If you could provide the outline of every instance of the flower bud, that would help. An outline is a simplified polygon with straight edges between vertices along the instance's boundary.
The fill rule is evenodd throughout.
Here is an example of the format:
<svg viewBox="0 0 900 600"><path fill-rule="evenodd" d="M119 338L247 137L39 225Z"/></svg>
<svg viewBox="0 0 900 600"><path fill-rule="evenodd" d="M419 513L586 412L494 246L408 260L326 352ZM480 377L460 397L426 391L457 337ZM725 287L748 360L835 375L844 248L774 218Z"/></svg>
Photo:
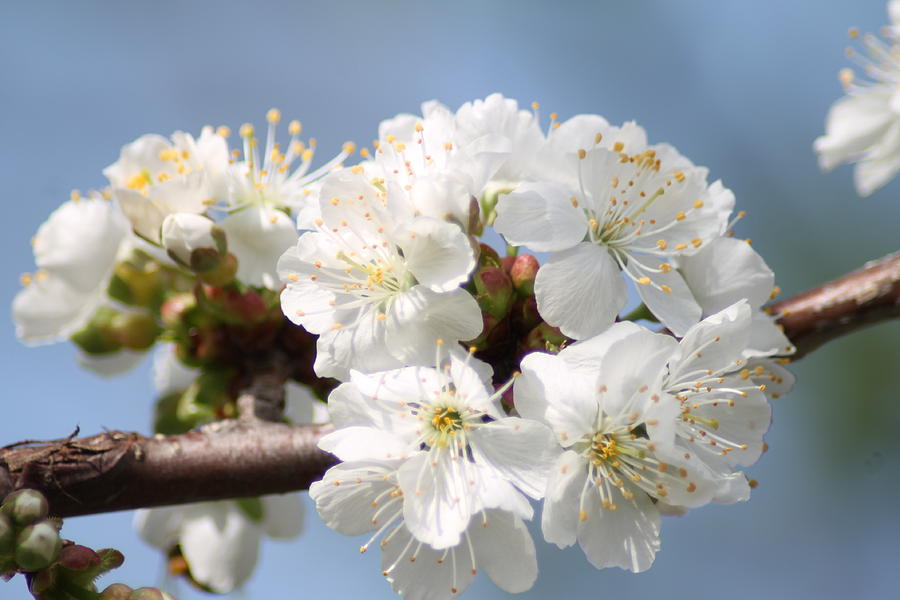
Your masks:
<svg viewBox="0 0 900 600"><path fill-rule="evenodd" d="M52 564L60 552L62 543L57 528L50 520L43 520L26 527L19 533L15 553L15 560L22 570L32 572L41 570Z"/></svg>
<svg viewBox="0 0 900 600"><path fill-rule="evenodd" d="M98 567L101 563L100 556L90 548L76 544L71 544L61 549L58 561L60 565L70 570L77 571L81 571L93 567Z"/></svg>
<svg viewBox="0 0 900 600"><path fill-rule="evenodd" d="M510 277L514 287L519 294L525 296L529 296L534 294L534 282L540 265L535 257L529 254L518 255L510 268Z"/></svg>
<svg viewBox="0 0 900 600"><path fill-rule="evenodd" d="M111 321L118 313L113 308L105 307L100 307L85 326L70 337L71 341L88 354L97 355L114 353L122 349L122 344L112 330Z"/></svg>
<svg viewBox="0 0 900 600"><path fill-rule="evenodd" d="M156 588L143 587L132 591L131 594L128 598L128 600L173 600L170 595Z"/></svg>
<svg viewBox="0 0 900 600"><path fill-rule="evenodd" d="M14 525L12 519L3 513L0 513L0 555L8 554L12 552L15 546L15 540L16 538Z"/></svg>
<svg viewBox="0 0 900 600"><path fill-rule="evenodd" d="M502 267L502 259L494 248L484 243L478 243L478 264L481 265L497 267Z"/></svg>
<svg viewBox="0 0 900 600"><path fill-rule="evenodd" d="M258 323L266 319L269 313L269 308L264 298L258 293L252 289L242 293L232 289L224 289L208 285L203 285L203 292L211 307L216 311L221 311L220 316L225 320L237 324L245 324Z"/></svg>
<svg viewBox="0 0 900 600"><path fill-rule="evenodd" d="M108 586L101 592L98 600L129 600L130 597L133 591L129 586L120 583L116 583Z"/></svg>
<svg viewBox="0 0 900 600"><path fill-rule="evenodd" d="M118 568L124 563L124 555L116 549L107 548L95 551L100 559L100 572L106 572Z"/></svg>
<svg viewBox="0 0 900 600"><path fill-rule="evenodd" d="M220 260L214 268L199 274L199 279L203 282L210 285L221 287L227 286L232 283L236 275L238 267L238 261L234 254L228 253Z"/></svg>
<svg viewBox="0 0 900 600"><path fill-rule="evenodd" d="M47 517L48 513L48 504L46 499L43 494L36 490L32 489L21 489L8 495L3 502L2 506L3 512L7 514L14 522L20 526L24 526Z"/></svg>
<svg viewBox="0 0 900 600"><path fill-rule="evenodd" d="M166 328L175 329L186 325L185 321L187 316L197 305L196 298L193 293L183 293L172 296L162 304L160 310L161 319Z"/></svg>
<svg viewBox="0 0 900 600"><path fill-rule="evenodd" d="M488 266L481 266L476 272L473 278L477 294L476 299L482 311L499 318L504 316L508 311L513 298L513 289L511 281L504 271L500 268Z"/></svg>
<svg viewBox="0 0 900 600"><path fill-rule="evenodd" d="M162 242L168 254L176 263L198 273L206 272L215 268L227 253L227 243L224 231L208 218L193 213L176 213L166 216L162 226Z"/></svg>
<svg viewBox="0 0 900 600"><path fill-rule="evenodd" d="M553 327L544 322L532 329L528 334L524 342L524 351L536 350L541 351L557 351L569 340L557 327Z"/></svg>
<svg viewBox="0 0 900 600"><path fill-rule="evenodd" d="M164 290L163 278L160 269L160 265L154 261L127 260L116 264L107 291L110 297L126 305L138 306L152 309L161 303Z"/></svg>
<svg viewBox="0 0 900 600"><path fill-rule="evenodd" d="M152 346L155 342L160 329L153 318L149 314L129 312L116 315L110 322L111 329L116 338L123 347L134 350L144 350Z"/></svg>

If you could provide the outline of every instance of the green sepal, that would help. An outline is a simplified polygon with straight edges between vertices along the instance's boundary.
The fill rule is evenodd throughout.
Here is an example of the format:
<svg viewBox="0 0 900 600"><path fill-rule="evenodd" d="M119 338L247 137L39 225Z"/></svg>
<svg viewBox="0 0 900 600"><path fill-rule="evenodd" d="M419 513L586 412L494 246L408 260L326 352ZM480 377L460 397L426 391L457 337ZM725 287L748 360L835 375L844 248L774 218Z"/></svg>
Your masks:
<svg viewBox="0 0 900 600"><path fill-rule="evenodd" d="M241 498L235 500L235 502L245 515L251 520L258 523L262 522L264 515L264 506L259 498Z"/></svg>

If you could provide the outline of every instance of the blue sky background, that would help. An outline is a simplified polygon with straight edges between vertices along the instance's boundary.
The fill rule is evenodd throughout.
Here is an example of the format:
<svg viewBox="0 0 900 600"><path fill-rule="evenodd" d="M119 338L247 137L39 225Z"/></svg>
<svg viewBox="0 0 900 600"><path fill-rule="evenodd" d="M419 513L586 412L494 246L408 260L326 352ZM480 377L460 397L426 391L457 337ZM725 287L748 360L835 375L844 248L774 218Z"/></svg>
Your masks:
<svg viewBox="0 0 900 600"><path fill-rule="evenodd" d="M203 124L259 123L271 105L304 122L305 134L319 138L321 158L334 154L344 140L371 141L380 119L417 110L419 102L436 97L451 106L498 91L564 117L595 111L615 123L636 118L654 142L668 141L735 192L739 207L750 213L738 228L770 262L786 295L795 293L897 249L900 238L900 183L895 182L865 200L854 195L849 167L821 175L811 149L829 106L841 93L837 80L850 25L873 32L886 22L883 2L871 0L555 2L460 0L451 3L318 1L10 2L0 6L0 178L5 214L0 225L0 297L11 303L21 273L34 267L28 239L71 189L103 186L101 169L116 159L120 147L145 132L198 131ZM578 550L560 551L538 540L541 576L526 598L592 596L728 598L886 598L898 590L900 459L896 433L900 424L900 327L896 322L834 343L797 364L798 390L776 404L769 451L749 473L761 482L750 503L709 507L663 522L662 549L653 568L645 574L593 570ZM17 343L10 318L0 319L0 372L7 387L0 405L0 443L63 436L79 425L86 434L108 427L148 431L152 392L148 366L110 382L78 369L69 345L26 348ZM309 510L307 532L294 543L267 543L244 597L394 597L379 573L377 552L359 557L356 543L324 528ZM161 580L161 561L131 531L129 513L68 520L64 534L93 547L114 546L126 552L127 564L108 580L148 586ZM507 597L480 576L467 598ZM0 587L1 598L26 597L20 582ZM180 598L203 597L187 591Z"/></svg>

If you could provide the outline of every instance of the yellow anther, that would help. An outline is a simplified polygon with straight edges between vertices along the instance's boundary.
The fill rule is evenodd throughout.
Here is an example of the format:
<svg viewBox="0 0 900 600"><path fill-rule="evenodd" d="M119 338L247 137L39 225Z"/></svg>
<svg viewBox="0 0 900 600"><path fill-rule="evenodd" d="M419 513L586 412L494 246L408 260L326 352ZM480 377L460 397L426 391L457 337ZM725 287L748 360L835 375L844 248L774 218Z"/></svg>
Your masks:
<svg viewBox="0 0 900 600"><path fill-rule="evenodd" d="M690 241L694 248L699 248L702 244L702 240L699 238L694 238Z"/></svg>
<svg viewBox="0 0 900 600"><path fill-rule="evenodd" d="M436 343L436 345L441 346L444 344L444 340L441 338L437 338Z"/></svg>
<svg viewBox="0 0 900 600"><path fill-rule="evenodd" d="M385 136L385 141L389 143L392 143L396 140L396 136L393 134L389 134Z"/></svg>
<svg viewBox="0 0 900 600"><path fill-rule="evenodd" d="M578 155L579 159L584 159L586 156L586 150L584 149L578 149Z"/></svg>
<svg viewBox="0 0 900 600"><path fill-rule="evenodd" d="M342 328L342 324L337 322L332 324L331 328L335 330Z"/></svg>
<svg viewBox="0 0 900 600"><path fill-rule="evenodd" d="M311 148L307 148L302 152L301 156L301 160L304 162L308 162L312 160L314 153L314 152Z"/></svg>
<svg viewBox="0 0 900 600"><path fill-rule="evenodd" d="M570 198L570 201L573 207L578 207L579 203L576 197L575 198L574 196Z"/></svg>
<svg viewBox="0 0 900 600"><path fill-rule="evenodd" d="M678 182L682 182L685 180L685 176L683 172L678 171L678 172L673 173L675 178Z"/></svg>
<svg viewBox="0 0 900 600"><path fill-rule="evenodd" d="M550 116L551 120L555 120L558 118L558 114L555 112L554 112L550 114Z"/></svg>
<svg viewBox="0 0 900 600"><path fill-rule="evenodd" d="M167 181L171 178L167 173L161 172L157 174L157 181L161 183Z"/></svg>
<svg viewBox="0 0 900 600"><path fill-rule="evenodd" d="M331 204L334 206L338 206L340 203L340 198L338 197L332 197L330 200Z"/></svg>
<svg viewBox="0 0 900 600"><path fill-rule="evenodd" d="M240 126L239 130L239 134L241 137L248 138L254 136L254 128L252 124L248 123L245 123Z"/></svg>
<svg viewBox="0 0 900 600"><path fill-rule="evenodd" d="M664 284L660 286L660 288L663 292L671 294L672 292L672 288L669 286Z"/></svg>
<svg viewBox="0 0 900 600"><path fill-rule="evenodd" d="M588 516L586 511L580 509L579 514L579 520L583 522L587 520Z"/></svg>
<svg viewBox="0 0 900 600"><path fill-rule="evenodd" d="M70 193L70 200L74 202L76 202L80 200L82 196L80 191L78 190L72 190Z"/></svg>
<svg viewBox="0 0 900 600"><path fill-rule="evenodd" d="M839 71L838 77L841 84L846 87L852 85L855 78L855 74L853 70L849 68L844 68Z"/></svg>
<svg viewBox="0 0 900 600"><path fill-rule="evenodd" d="M601 133L597 133L595 136L594 141L595 144L597 144L601 143L603 137Z"/></svg>
<svg viewBox="0 0 900 600"><path fill-rule="evenodd" d="M351 172L354 174L358 175L363 173L364 171L363 167L360 165L353 165L355 166L351 167Z"/></svg>
<svg viewBox="0 0 900 600"><path fill-rule="evenodd" d="M638 279L638 283L644 285L648 285L651 283L651 279L645 276Z"/></svg>
<svg viewBox="0 0 900 600"><path fill-rule="evenodd" d="M266 115L266 119L269 123L274 124L278 124L281 119L281 111L275 108L272 108L267 111Z"/></svg>
<svg viewBox="0 0 900 600"><path fill-rule="evenodd" d="M165 161L173 161L179 159L179 154L177 149L173 148L168 148L160 151L159 156L160 160Z"/></svg>
<svg viewBox="0 0 900 600"><path fill-rule="evenodd" d="M617 152L621 152L624 148L624 143L620 141L618 141L614 143L613 147L613 151L619 153Z"/></svg>
<svg viewBox="0 0 900 600"><path fill-rule="evenodd" d="M406 144L402 142L396 142L394 145L395 149L397 152L401 152L405 151L406 148Z"/></svg>
<svg viewBox="0 0 900 600"><path fill-rule="evenodd" d="M693 203L693 208L695 209L699 209L703 207L705 205L704 204L702 200L698 200Z"/></svg>
<svg viewBox="0 0 900 600"><path fill-rule="evenodd" d="M670 273L672 269L671 265L667 263L661 263L659 266L659 270L664 273Z"/></svg>
<svg viewBox="0 0 900 600"><path fill-rule="evenodd" d="M532 101L531 106L533 110L538 110L539 108L539 103L537 102L533 102Z"/></svg>
<svg viewBox="0 0 900 600"><path fill-rule="evenodd" d="M859 29L856 27L850 27L848 31L848 36L852 39L856 39L859 35Z"/></svg>
<svg viewBox="0 0 900 600"><path fill-rule="evenodd" d="M661 239L656 242L657 247L662 250L666 250L668 248L668 244L666 240L662 239Z"/></svg>
<svg viewBox="0 0 900 600"><path fill-rule="evenodd" d="M21 274L19 279L22 286L26 286L26 287L32 283L34 278L31 274L27 273Z"/></svg>
<svg viewBox="0 0 900 600"><path fill-rule="evenodd" d="M288 133L291 135L299 135L302 129L302 125L300 121L296 120L292 120L288 126Z"/></svg>
<svg viewBox="0 0 900 600"><path fill-rule="evenodd" d="M420 132L422 132L424 128L422 124L423 123L416 123L414 128L416 132L422 133Z"/></svg>
<svg viewBox="0 0 900 600"><path fill-rule="evenodd" d="M781 288L778 286L774 286L770 294L770 299L775 299L781 292Z"/></svg>
<svg viewBox="0 0 900 600"><path fill-rule="evenodd" d="M685 219L686 215L684 211L678 211L676 214L676 221L681 221Z"/></svg>
<svg viewBox="0 0 900 600"><path fill-rule="evenodd" d="M217 135L223 138L228 138L231 134L231 130L229 127L222 125L224 126L219 126L216 130Z"/></svg>
<svg viewBox="0 0 900 600"><path fill-rule="evenodd" d="M675 250L682 250L688 247L687 246L687 245L683 243L679 243L674 246Z"/></svg>
<svg viewBox="0 0 900 600"><path fill-rule="evenodd" d="M352 155L355 151L356 148L355 143L351 142L345 142L342 147L343 151L349 155Z"/></svg>

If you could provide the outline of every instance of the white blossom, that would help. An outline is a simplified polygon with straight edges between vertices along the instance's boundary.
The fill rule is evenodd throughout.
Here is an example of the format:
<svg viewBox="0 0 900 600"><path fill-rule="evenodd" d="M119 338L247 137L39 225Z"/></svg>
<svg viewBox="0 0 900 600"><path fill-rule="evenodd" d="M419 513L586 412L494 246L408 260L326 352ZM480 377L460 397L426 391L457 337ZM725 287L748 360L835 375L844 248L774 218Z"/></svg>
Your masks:
<svg viewBox="0 0 900 600"><path fill-rule="evenodd" d="M113 194L137 234L155 244L160 245L160 229L166 216L175 213L204 213L216 200L216 194L228 165L228 153L226 141L210 127L204 127L199 138L195 140L191 135L180 131L173 134L170 141L160 135L148 134L123 147L118 161L104 169L104 175L109 179Z"/></svg>
<svg viewBox="0 0 900 600"><path fill-rule="evenodd" d="M515 383L515 406L524 417L549 423L565 451L553 469L547 487L542 524L545 539L562 547L578 542L591 563L598 568L616 566L636 572L649 568L659 547L660 514L654 501L691 507L708 503L715 488L697 458L677 450L674 429L679 406L662 389L666 363L677 345L671 337L646 331L633 323L617 323L602 334L564 349L558 356L533 352L522 361L522 374Z"/></svg>
<svg viewBox="0 0 900 600"><path fill-rule="evenodd" d="M407 498L398 482L397 469L401 461L348 461L329 469L322 481L313 483L309 491L320 515L328 526L345 535L358 535L375 532L359 550L364 553L378 538L382 554L382 573L392 584L393 590L408 600L445 600L464 592L479 571L484 571L504 592L517 593L530 589L537 576L536 554L533 541L520 516L503 510L488 508L471 517L457 544L438 550L417 539L404 522L404 503Z"/></svg>
<svg viewBox="0 0 900 600"><path fill-rule="evenodd" d="M568 166L557 168L555 179L522 184L499 200L495 228L513 245L525 245L536 251L553 253L537 274L535 287L538 309L545 320L569 336L580 340L601 332L611 324L626 302L627 286L620 273L635 283L643 301L670 330L680 335L700 319L702 310L681 276L672 266L671 259L692 254L721 234L733 204L733 195L718 182L707 186L706 169L694 166L668 145L647 146L644 130L630 122L620 128L607 126L600 117L581 116L574 118L578 127L562 125L548 140L556 161ZM588 134L591 139L584 147L572 147Z"/></svg>
<svg viewBox="0 0 900 600"><path fill-rule="evenodd" d="M85 197L73 193L73 198L56 209L39 229L33 240L33 247L37 272L21 277L25 286L13 302L13 318L16 324L17 336L26 343L50 343L65 339L86 324L97 308L109 301L106 292L116 262L131 246L127 223L115 205L98 195Z"/></svg>
<svg viewBox="0 0 900 600"><path fill-rule="evenodd" d="M750 486L743 473L733 469L752 465L759 459L764 447L763 436L770 426L771 410L764 392L767 386L755 380L766 376L765 364L749 365L745 351L751 340L751 330L755 326L750 305L743 300L708 317L690 329L679 344L677 352L670 361L662 388L679 403L679 416L676 423L677 446L694 455L707 467L709 477L717 482L716 502L729 503L749 499Z"/></svg>
<svg viewBox="0 0 900 600"><path fill-rule="evenodd" d="M776 323L774 316L762 310L763 305L774 297L778 291L774 284L774 275L760 255L747 242L729 237L722 237L714 240L694 255L681 257L674 263L701 307L704 318L720 311L742 299L746 299L751 309L752 321L749 340L744 351L745 356L766 356L792 354L795 348Z"/></svg>
<svg viewBox="0 0 900 600"><path fill-rule="evenodd" d="M260 540L265 535L274 539L290 539L300 534L303 521L303 510L298 494L263 496L258 500L205 502L180 506L140 510L135 513L134 525L139 535L149 544L165 552L178 545L189 566L191 578L219 593L227 593L241 586L252 574L258 559Z"/></svg>
<svg viewBox="0 0 900 600"><path fill-rule="evenodd" d="M854 180L857 193L866 197L890 181L900 169L900 80L900 6L893 0L887 4L891 25L884 30L885 42L870 33L862 36L864 56L851 49L847 52L859 65L866 80L859 80L851 68L840 70L840 79L846 95L834 103L828 113L825 126L825 134L815 140L814 145L822 170L829 171L843 163L855 163ZM850 36L857 37L858 33L853 29Z"/></svg>
<svg viewBox="0 0 900 600"><path fill-rule="evenodd" d="M498 404L499 393L489 389L490 368L469 356L463 358L456 352L451 352L440 368L410 367L368 375L353 371L350 382L342 384L330 395L328 406L336 431L324 437L318 445L343 460L405 460L398 468L398 484L405 495L404 516L407 526L416 538L438 549L457 545L472 515L489 507L509 510L524 518L530 518L531 508L517 488L534 499L543 496L548 467L557 454L551 432L542 424L504 415Z"/></svg>
<svg viewBox="0 0 900 600"><path fill-rule="evenodd" d="M299 121L291 121L288 126L289 140L285 149L276 140L276 129L281 120L281 112L271 108L266 115L268 124L267 133L262 151L254 127L249 124L242 125L239 132L243 147L242 159L234 161L228 168L221 187L219 208L227 213L221 225L228 235L229 249L238 259L237 278L248 284L277 290L280 286L276 272L276 264L280 256L297 241L298 233L294 218L315 199L316 182L342 163L355 150L352 144L345 144L341 152L319 168L310 171L316 147L315 139L306 144L298 138L302 128ZM235 150L234 157L241 157L240 151Z"/></svg>
<svg viewBox="0 0 900 600"><path fill-rule="evenodd" d="M278 262L278 275L287 286L281 294L282 310L290 320L318 336L315 370L318 375L344 378L351 368L369 372L415 363L431 353L437 338L455 341L475 338L482 330L481 313L473 297L460 287L475 266L474 252L465 234L457 225L429 217L415 215L404 190L390 181L370 181L359 167L332 173L323 184L319 200L321 214L316 231L304 233Z"/></svg>

